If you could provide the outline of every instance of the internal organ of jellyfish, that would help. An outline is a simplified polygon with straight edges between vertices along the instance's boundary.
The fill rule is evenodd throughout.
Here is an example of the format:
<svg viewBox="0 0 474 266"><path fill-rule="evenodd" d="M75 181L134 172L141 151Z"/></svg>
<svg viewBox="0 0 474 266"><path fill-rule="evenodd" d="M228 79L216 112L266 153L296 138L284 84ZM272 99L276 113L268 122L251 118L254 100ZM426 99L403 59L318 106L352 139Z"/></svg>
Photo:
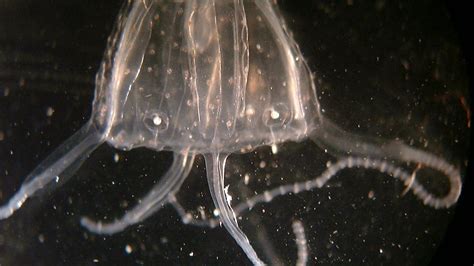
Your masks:
<svg viewBox="0 0 474 266"><path fill-rule="evenodd" d="M204 154L210 194L218 211L218 221L202 221L201 225L213 227L221 223L253 263L258 265L263 263L245 234L238 225L237 217L257 204L270 201L275 197L312 190L321 187L341 169L356 167L375 169L401 179L424 204L436 208L448 208L457 201L461 188L459 169L436 155L413 148L400 142L366 138L346 132L322 115L312 74L297 45L289 33L276 5L272 1L212 0L167 1L149 0L129 0L120 12L96 80L96 89L92 116L89 122L41 163L26 179L20 189L0 210L0 218L5 219L14 213L33 194L58 178L66 170L77 167L95 148L105 142L118 149L128 150L138 147L145 147L156 151L169 150L175 152L174 161L169 170L143 199L122 217L110 223L83 218L80 223L93 233L113 234L142 221L167 204L173 205L185 222L199 225L201 221L192 221L176 200L175 195L190 172L196 154ZM329 151L338 160L319 176L304 182L289 184L267 191L235 206L230 205L225 191L224 176L226 159L231 153L250 151L257 147L291 141L296 142L310 138L323 149ZM435 170L449 180L450 188L446 195L439 197L430 193L406 170L400 167L400 163L418 164Z"/></svg>

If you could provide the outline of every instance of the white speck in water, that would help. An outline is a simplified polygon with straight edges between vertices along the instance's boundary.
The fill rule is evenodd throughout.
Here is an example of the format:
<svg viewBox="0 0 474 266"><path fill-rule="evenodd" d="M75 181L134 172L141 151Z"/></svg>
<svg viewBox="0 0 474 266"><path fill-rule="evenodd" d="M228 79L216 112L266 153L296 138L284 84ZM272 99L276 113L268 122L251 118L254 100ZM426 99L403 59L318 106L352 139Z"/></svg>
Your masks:
<svg viewBox="0 0 474 266"><path fill-rule="evenodd" d="M114 162L117 163L118 163L120 159L120 155L117 153L115 153L114 156Z"/></svg>
<svg viewBox="0 0 474 266"><path fill-rule="evenodd" d="M55 182L58 183L59 181L59 176L56 176L55 178Z"/></svg>
<svg viewBox="0 0 474 266"><path fill-rule="evenodd" d="M259 167L262 168L262 169L266 167L266 162L265 161L261 161L259 164Z"/></svg>
<svg viewBox="0 0 474 266"><path fill-rule="evenodd" d="M44 235L42 234L41 233L38 237L38 239L40 243L44 243L45 239Z"/></svg>
<svg viewBox="0 0 474 266"><path fill-rule="evenodd" d="M125 247L125 251L127 254L131 254L133 250L131 246L132 245L127 244Z"/></svg>
<svg viewBox="0 0 474 266"><path fill-rule="evenodd" d="M46 113L47 116L50 117L54 114L55 111L52 107L48 107Z"/></svg>
<svg viewBox="0 0 474 266"><path fill-rule="evenodd" d="M195 253L191 252L189 254L190 257L193 257L195 255L193 254Z"/></svg>
<svg viewBox="0 0 474 266"><path fill-rule="evenodd" d="M374 199L375 193L373 190L370 190L368 193L368 198L370 199Z"/></svg>
<svg viewBox="0 0 474 266"><path fill-rule="evenodd" d="M218 217L220 213L221 212L217 209L214 209L213 214L215 217Z"/></svg>
<svg viewBox="0 0 474 266"><path fill-rule="evenodd" d="M100 261L97 259L93 259L94 264L95 263L98 263Z"/></svg>
<svg viewBox="0 0 474 266"><path fill-rule="evenodd" d="M382 254L383 252L383 250L381 249L379 249L379 253Z"/></svg>

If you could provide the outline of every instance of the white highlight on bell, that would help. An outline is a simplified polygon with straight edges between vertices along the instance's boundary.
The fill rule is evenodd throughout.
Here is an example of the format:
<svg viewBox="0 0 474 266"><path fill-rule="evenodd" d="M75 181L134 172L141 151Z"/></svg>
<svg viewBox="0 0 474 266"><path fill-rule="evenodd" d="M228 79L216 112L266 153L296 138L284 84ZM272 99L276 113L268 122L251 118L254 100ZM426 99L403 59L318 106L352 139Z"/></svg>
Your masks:
<svg viewBox="0 0 474 266"><path fill-rule="evenodd" d="M161 125L162 121L161 117L159 115L155 115L153 118L153 123L157 126Z"/></svg>
<svg viewBox="0 0 474 266"><path fill-rule="evenodd" d="M271 150L273 154L277 154L278 152L278 148L277 144L272 144L271 146Z"/></svg>
<svg viewBox="0 0 474 266"><path fill-rule="evenodd" d="M275 120L279 118L280 117L280 113L275 110L272 109L271 112L270 117L271 115L271 118Z"/></svg>

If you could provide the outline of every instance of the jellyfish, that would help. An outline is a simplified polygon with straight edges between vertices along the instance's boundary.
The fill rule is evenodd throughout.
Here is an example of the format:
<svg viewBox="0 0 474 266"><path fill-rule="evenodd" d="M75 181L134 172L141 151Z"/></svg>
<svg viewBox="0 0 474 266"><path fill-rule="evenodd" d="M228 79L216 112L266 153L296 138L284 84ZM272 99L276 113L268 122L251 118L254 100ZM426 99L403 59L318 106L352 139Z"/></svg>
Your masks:
<svg viewBox="0 0 474 266"><path fill-rule="evenodd" d="M356 167L377 170L399 179L426 205L435 208L448 208L455 204L461 192L461 178L459 169L439 156L395 140L391 141L360 136L346 131L324 116L318 99L314 76L273 1L213 0L166 1L156 0L127 0L120 13L96 78L96 89L91 118L82 128L59 147L29 174L20 188L0 209L0 219L7 219L32 196L56 181L66 172L75 171L97 147L106 142L117 149L126 150L142 147L157 151L174 151L174 160L168 171L141 201L121 217L111 222L95 221L84 216L80 223L91 232L99 234L115 234L130 226L141 222L170 203L187 223L204 224L212 228L221 223L254 265L264 264L246 235L239 226L238 217L258 204L272 201L276 197L308 191L322 187L341 170ZM269 146L286 142L299 142L309 139L338 159L317 177L306 181L286 184L246 199L243 203L232 206L227 194L224 176L227 158L233 153L245 153L262 146ZM187 215L175 197L190 172L197 154L204 155L209 190L218 213L218 220L197 221ZM449 191L443 196L436 196L418 182L414 173L404 169L403 163L416 164L432 169L449 180ZM307 260L301 223L294 223L302 262Z"/></svg>

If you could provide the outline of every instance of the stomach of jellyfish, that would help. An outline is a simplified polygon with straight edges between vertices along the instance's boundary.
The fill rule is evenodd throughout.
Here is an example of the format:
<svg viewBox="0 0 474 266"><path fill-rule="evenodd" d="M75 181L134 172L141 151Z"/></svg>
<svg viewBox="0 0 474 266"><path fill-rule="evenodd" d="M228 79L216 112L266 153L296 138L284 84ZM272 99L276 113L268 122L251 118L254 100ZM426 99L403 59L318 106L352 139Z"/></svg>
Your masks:
<svg viewBox="0 0 474 266"><path fill-rule="evenodd" d="M282 8L304 55L317 77L316 83L323 114L340 127L369 139L398 139L412 146L437 154L464 170L468 144L469 110L467 103L467 81L464 66L456 60L460 52L449 28L441 37L425 28L415 30L420 24L419 15L438 14L430 23L444 25L449 22L446 11L441 7L406 2L409 12L401 12L400 7L390 5L373 7L366 2L347 10L348 3L298 5L282 2ZM311 139L258 148L248 153L233 153L227 160L225 178L230 201L240 214L238 222L261 258L269 264L349 264L354 263L419 265L428 263L442 237L454 210L438 210L427 207L407 190L403 183L379 171L356 168L342 171L322 188L273 198L268 202L248 207L248 200L279 187L309 180L324 172L334 161L334 151L320 149ZM84 214L100 220L113 220L140 200L172 164L173 156L168 152L159 153L142 148L125 152L103 145L86 160L70 181L52 194L46 191L37 195L15 216L2 222L0 229L0 264L64 264L68 263L139 264L244 264L250 261L223 228L185 225L173 206L166 207L143 222L115 235L98 235L89 233L78 222ZM26 46L15 46L0 40L0 49L5 55L0 80L0 184L2 201L14 193L27 173L89 118L95 70L102 55L104 39L117 12L118 5L108 1L91 5L73 1L74 6L81 7L81 16L74 17L68 7L60 6L57 17L25 17L17 6L1 11L13 19L38 22L23 30L32 38L20 41ZM182 208L196 220L211 221L218 216L208 190L204 157L199 155L176 199ZM446 180L423 180L430 190L440 194L446 193ZM18 36L1 22L0 28L8 40L18 41ZM409 169L423 179L431 170L409 165ZM25 8L48 14L48 8L30 4ZM58 36L57 26L63 34Z"/></svg>

